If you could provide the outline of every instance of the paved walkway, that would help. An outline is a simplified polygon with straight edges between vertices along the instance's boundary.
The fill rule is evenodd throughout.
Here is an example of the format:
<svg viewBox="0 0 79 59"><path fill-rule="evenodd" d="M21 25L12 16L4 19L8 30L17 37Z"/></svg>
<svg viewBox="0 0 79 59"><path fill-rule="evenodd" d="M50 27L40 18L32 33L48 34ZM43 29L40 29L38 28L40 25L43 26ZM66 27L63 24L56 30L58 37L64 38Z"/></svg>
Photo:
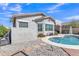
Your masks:
<svg viewBox="0 0 79 59"><path fill-rule="evenodd" d="M74 49L70 49L64 48L65 51L71 56L79 56L79 50Z"/></svg>
<svg viewBox="0 0 79 59"><path fill-rule="evenodd" d="M58 47L52 46L43 42L40 40L34 40L36 41L32 41L25 43L25 42L17 44L12 44L14 45L10 44L12 45L8 45L0 47L0 55L5 56L12 56L10 55L15 56L27 56L25 55L32 56L68 56L68 54L64 51L62 51L64 50Z"/></svg>

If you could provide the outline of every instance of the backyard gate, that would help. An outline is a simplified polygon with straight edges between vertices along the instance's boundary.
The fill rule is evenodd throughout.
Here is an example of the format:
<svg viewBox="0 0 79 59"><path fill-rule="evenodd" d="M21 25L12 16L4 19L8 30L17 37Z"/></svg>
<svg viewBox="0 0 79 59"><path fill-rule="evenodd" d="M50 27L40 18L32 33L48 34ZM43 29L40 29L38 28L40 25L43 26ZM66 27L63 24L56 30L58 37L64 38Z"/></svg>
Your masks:
<svg viewBox="0 0 79 59"><path fill-rule="evenodd" d="M0 46L2 46L6 45L11 44L11 31L8 31L4 36L4 37L0 39Z"/></svg>

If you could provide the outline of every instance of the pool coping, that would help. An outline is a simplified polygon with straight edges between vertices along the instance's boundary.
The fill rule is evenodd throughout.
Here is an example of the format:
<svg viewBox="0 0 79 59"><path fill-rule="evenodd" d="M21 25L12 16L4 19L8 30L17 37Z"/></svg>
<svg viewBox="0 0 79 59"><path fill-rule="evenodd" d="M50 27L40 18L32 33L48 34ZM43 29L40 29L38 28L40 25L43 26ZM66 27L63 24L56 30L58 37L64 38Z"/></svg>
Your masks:
<svg viewBox="0 0 79 59"><path fill-rule="evenodd" d="M69 45L58 43L52 42L49 40L48 39L52 37L63 37L65 35L73 35L75 34L60 34L60 35L48 36L41 39L42 41L52 45L57 46L62 48L75 49L79 49L79 45ZM77 36L79 36L79 35L74 35Z"/></svg>

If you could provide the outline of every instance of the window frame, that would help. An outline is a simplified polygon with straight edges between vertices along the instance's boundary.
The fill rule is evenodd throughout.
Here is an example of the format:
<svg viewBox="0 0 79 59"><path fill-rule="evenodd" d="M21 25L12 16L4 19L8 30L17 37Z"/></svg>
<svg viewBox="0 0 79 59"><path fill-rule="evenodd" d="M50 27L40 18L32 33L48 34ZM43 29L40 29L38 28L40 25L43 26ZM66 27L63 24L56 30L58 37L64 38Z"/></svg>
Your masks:
<svg viewBox="0 0 79 59"><path fill-rule="evenodd" d="M42 23L38 23L38 32L43 31L43 24ZM40 26L41 24L41 28ZM40 29L41 29L41 30L40 31Z"/></svg>
<svg viewBox="0 0 79 59"><path fill-rule="evenodd" d="M45 24L45 31L53 31L53 24Z"/></svg>
<svg viewBox="0 0 79 59"><path fill-rule="evenodd" d="M28 28L28 23L28 22L19 21L19 28ZM27 25L26 26L21 24L26 23L27 23Z"/></svg>

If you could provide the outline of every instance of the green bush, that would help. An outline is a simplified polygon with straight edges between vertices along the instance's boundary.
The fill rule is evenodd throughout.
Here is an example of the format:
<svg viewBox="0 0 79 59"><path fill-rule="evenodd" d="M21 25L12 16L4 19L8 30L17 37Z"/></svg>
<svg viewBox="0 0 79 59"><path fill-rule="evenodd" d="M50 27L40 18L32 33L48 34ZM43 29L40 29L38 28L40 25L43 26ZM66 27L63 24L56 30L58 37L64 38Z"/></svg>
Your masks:
<svg viewBox="0 0 79 59"><path fill-rule="evenodd" d="M69 26L72 26L72 28L79 28L79 20L71 19L71 20L72 21L68 22L62 24Z"/></svg>
<svg viewBox="0 0 79 59"><path fill-rule="evenodd" d="M47 36L52 36L54 34L52 33L51 33Z"/></svg>
<svg viewBox="0 0 79 59"><path fill-rule="evenodd" d="M42 33L38 34L38 37L44 37L46 36Z"/></svg>
<svg viewBox="0 0 79 59"><path fill-rule="evenodd" d="M8 31L8 29L6 27L2 26L0 26L0 37L3 37Z"/></svg>
<svg viewBox="0 0 79 59"><path fill-rule="evenodd" d="M56 30L55 32L55 35L59 34Z"/></svg>

